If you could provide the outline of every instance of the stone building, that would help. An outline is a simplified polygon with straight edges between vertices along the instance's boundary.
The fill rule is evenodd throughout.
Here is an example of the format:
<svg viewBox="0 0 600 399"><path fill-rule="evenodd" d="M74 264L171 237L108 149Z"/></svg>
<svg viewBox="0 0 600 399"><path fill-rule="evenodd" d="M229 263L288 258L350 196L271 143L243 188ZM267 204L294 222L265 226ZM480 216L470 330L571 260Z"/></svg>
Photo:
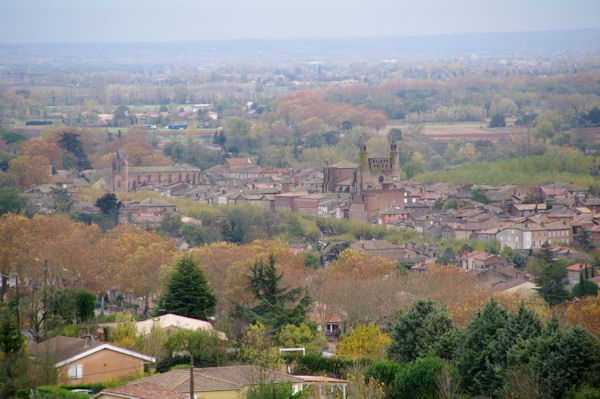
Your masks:
<svg viewBox="0 0 600 399"><path fill-rule="evenodd" d="M134 191L138 189L150 189L167 186L177 183L186 183L192 185L199 185L202 181L202 177L201 170L195 167L187 165L157 166L135 167L130 168L124 151L118 151L112 161L111 170L112 183L111 185L112 191Z"/></svg>

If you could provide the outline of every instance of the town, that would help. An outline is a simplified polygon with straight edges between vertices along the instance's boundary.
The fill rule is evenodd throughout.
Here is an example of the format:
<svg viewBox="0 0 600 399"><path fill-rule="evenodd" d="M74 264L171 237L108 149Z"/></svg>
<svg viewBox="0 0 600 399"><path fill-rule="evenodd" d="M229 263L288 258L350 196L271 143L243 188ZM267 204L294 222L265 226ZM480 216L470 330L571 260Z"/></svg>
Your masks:
<svg viewBox="0 0 600 399"><path fill-rule="evenodd" d="M436 0L425 20L418 6L380 2L333 8L328 0L315 7L233 2L235 11L218 3L200 6L189 1L105 3L101 8L67 0L61 5L38 4L37 15L17 4L0 4L0 107L0 398L131 399L221 399L594 398L600 394L600 52L599 5L557 1L542 9L525 0L517 9L476 4L460 13ZM87 25L77 29L70 19L75 14ZM448 27L453 15L465 25Z"/></svg>

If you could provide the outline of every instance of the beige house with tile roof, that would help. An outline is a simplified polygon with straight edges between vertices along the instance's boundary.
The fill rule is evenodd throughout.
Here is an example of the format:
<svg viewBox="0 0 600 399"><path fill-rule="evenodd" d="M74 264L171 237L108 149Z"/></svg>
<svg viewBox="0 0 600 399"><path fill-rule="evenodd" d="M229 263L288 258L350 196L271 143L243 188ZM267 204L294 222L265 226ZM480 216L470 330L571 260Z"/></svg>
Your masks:
<svg viewBox="0 0 600 399"><path fill-rule="evenodd" d="M156 358L103 342L91 343L83 339L62 336L58 336L37 344L30 348L31 356L49 364L53 364L58 370L58 384L67 385L103 382L108 378L118 381L126 377L133 376L143 371L145 363L154 363Z"/></svg>

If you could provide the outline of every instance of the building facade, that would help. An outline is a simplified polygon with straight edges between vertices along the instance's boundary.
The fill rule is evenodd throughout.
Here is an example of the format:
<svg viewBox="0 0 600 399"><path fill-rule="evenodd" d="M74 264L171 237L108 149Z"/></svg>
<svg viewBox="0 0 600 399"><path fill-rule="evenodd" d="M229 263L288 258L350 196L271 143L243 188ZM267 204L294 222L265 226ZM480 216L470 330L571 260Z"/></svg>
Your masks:
<svg viewBox="0 0 600 399"><path fill-rule="evenodd" d="M195 167L186 165L134 167L130 168L124 151L118 151L112 161L111 168L112 183L111 187L113 192L120 191L134 191L138 189L150 189L167 186L177 183L185 183L193 185L198 185L202 183L202 177L201 170Z"/></svg>

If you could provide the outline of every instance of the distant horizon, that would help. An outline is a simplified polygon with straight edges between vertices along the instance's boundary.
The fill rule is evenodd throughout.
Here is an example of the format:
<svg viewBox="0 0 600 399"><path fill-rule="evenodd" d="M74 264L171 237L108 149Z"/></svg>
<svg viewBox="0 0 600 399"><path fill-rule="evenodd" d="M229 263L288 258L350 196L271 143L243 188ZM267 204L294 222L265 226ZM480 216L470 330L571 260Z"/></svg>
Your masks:
<svg viewBox="0 0 600 399"><path fill-rule="evenodd" d="M600 40L600 27L596 28L551 29L539 30L492 31L486 32L468 32L421 34L387 35L359 36L316 36L275 38L271 37L239 38L197 39L159 40L143 40L121 41L91 41L87 42L71 41L52 41L10 42L0 41L0 45L93 45L116 44L157 44L180 43L207 43L211 42L260 41L282 42L291 41L333 40L374 39L428 38L441 37L465 36L480 35L503 35L544 33L597 32ZM600 41L597 46L600 48Z"/></svg>
<svg viewBox="0 0 600 399"><path fill-rule="evenodd" d="M556 30L600 29L600 0L505 0L498 2L475 0L422 0L417 2L409 0L373 0L366 2L359 0L255 0L251 2L240 0L201 1L181 0L3 0L0 3L0 37L3 43L124 43L197 41L299 39L406 37L435 36L441 35L555 31Z"/></svg>

